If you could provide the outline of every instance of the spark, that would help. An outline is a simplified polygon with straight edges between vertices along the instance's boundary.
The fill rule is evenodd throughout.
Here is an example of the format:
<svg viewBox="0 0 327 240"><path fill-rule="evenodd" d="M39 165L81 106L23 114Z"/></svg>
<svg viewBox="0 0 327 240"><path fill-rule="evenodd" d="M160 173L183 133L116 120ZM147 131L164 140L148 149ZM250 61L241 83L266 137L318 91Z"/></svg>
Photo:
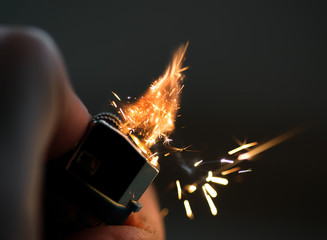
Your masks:
<svg viewBox="0 0 327 240"><path fill-rule="evenodd" d="M244 160L249 159L256 155L273 147L283 142L299 133L300 129L301 130L303 129L296 128L278 136L267 142L257 147L246 153L242 154L238 156L238 160Z"/></svg>
<svg viewBox="0 0 327 240"><path fill-rule="evenodd" d="M232 160L225 159L221 159L220 162L223 163L231 163L231 164L235 162Z"/></svg>
<svg viewBox="0 0 327 240"><path fill-rule="evenodd" d="M111 105L115 107L116 109L118 107L116 103L114 102L116 101L111 101Z"/></svg>
<svg viewBox="0 0 327 240"><path fill-rule="evenodd" d="M156 139L146 139L145 142L147 146L152 145L156 143L155 140Z"/></svg>
<svg viewBox="0 0 327 240"><path fill-rule="evenodd" d="M195 218L194 217L192 210L190 206L190 204L188 200L184 200L184 204L187 217L191 219Z"/></svg>
<svg viewBox="0 0 327 240"><path fill-rule="evenodd" d="M156 166L160 165L158 164L159 156L155 156L151 159L151 163L155 166Z"/></svg>
<svg viewBox="0 0 327 240"><path fill-rule="evenodd" d="M240 146L240 147L234 149L228 152L229 155L232 155L238 152L247 148L249 148L258 144L257 142L253 142L251 143L245 144Z"/></svg>
<svg viewBox="0 0 327 240"><path fill-rule="evenodd" d="M170 155L171 153L178 152L188 151L189 152L198 152L195 150L189 150L188 148L192 146L193 145L189 145L189 146L182 148L175 147L171 146L167 146L167 148L174 150L171 152L169 152L164 155L165 157Z"/></svg>
<svg viewBox="0 0 327 240"><path fill-rule="evenodd" d="M175 88L170 92L169 96L170 96L175 92L176 88Z"/></svg>
<svg viewBox="0 0 327 240"><path fill-rule="evenodd" d="M248 169L246 170L241 170L237 172L239 173L243 173L252 172L252 169Z"/></svg>
<svg viewBox="0 0 327 240"><path fill-rule="evenodd" d="M197 188L195 185L188 185L185 187L188 192L191 193L195 192Z"/></svg>
<svg viewBox="0 0 327 240"><path fill-rule="evenodd" d="M232 168L228 170L221 172L221 176L222 174L224 176L232 173L240 170L240 167L234 167L236 168Z"/></svg>
<svg viewBox="0 0 327 240"><path fill-rule="evenodd" d="M123 108L120 108L120 112L124 118L126 121L127 119L125 115L123 110L121 109Z"/></svg>
<svg viewBox="0 0 327 240"><path fill-rule="evenodd" d="M207 182L211 181L211 180L213 176L213 175L212 171L208 171L208 177L206 179Z"/></svg>
<svg viewBox="0 0 327 240"><path fill-rule="evenodd" d="M133 119L129 118L131 117L129 116L126 117L132 122L134 122Z"/></svg>
<svg viewBox="0 0 327 240"><path fill-rule="evenodd" d="M151 158L158 155L158 152L157 152L153 153L153 154L148 157Z"/></svg>
<svg viewBox="0 0 327 240"><path fill-rule="evenodd" d="M169 145L170 143L170 142L174 141L172 139L166 138L163 143L165 145Z"/></svg>
<svg viewBox="0 0 327 240"><path fill-rule="evenodd" d="M112 90L112 94L120 101L121 101L120 97L114 92Z"/></svg>
<svg viewBox="0 0 327 240"><path fill-rule="evenodd" d="M228 180L224 178L218 177L212 177L210 181L215 183L223 185L227 185L228 184Z"/></svg>
<svg viewBox="0 0 327 240"><path fill-rule="evenodd" d="M208 173L208 177L206 179L207 182L212 182L223 185L227 185L228 184L228 180L224 178L218 177L213 177L213 175L212 171L209 171Z"/></svg>
<svg viewBox="0 0 327 240"><path fill-rule="evenodd" d="M182 192L181 185L179 180L176 180L177 194L179 200L183 199L182 198Z"/></svg>
<svg viewBox="0 0 327 240"><path fill-rule="evenodd" d="M189 146L182 148L174 147L170 146L169 148L177 152L189 151L192 152L196 150L187 150L193 145L189 145Z"/></svg>
<svg viewBox="0 0 327 240"><path fill-rule="evenodd" d="M250 158L252 156L250 154L246 153L241 155L238 157L238 160L246 160Z"/></svg>
<svg viewBox="0 0 327 240"><path fill-rule="evenodd" d="M178 92L179 95L180 93L184 87L186 85L182 85ZM183 71L187 69L188 68L184 68Z"/></svg>
<svg viewBox="0 0 327 240"><path fill-rule="evenodd" d="M133 134L129 134L129 135L135 143L144 154L148 156L151 156L152 154L148 148L135 136Z"/></svg>
<svg viewBox="0 0 327 240"><path fill-rule="evenodd" d="M218 212L216 207L212 200L212 199L208 193L207 192L205 186L202 186L203 191L205 196L210 208L212 215L215 215L213 216L217 215L217 211Z"/></svg>
<svg viewBox="0 0 327 240"><path fill-rule="evenodd" d="M195 164L194 162L194 167L196 167L200 165L203 161L204 160L201 160L197 161Z"/></svg>
<svg viewBox="0 0 327 240"><path fill-rule="evenodd" d="M210 184L206 183L205 182L204 186L206 190L209 194L211 197L215 198L217 196L217 192Z"/></svg>

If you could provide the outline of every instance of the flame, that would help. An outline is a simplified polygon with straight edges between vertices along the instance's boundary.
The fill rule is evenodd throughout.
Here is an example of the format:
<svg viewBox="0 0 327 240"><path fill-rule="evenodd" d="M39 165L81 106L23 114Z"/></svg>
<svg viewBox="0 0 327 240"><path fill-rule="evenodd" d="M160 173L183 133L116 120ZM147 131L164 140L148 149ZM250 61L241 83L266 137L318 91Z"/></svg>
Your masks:
<svg viewBox="0 0 327 240"><path fill-rule="evenodd" d="M125 105L119 111L124 119L122 130L125 134L127 134L132 131L138 135L143 143L149 148L157 142L159 138L163 138L163 141L170 141L168 137L170 133L174 130L177 111L179 108L180 93L185 85L182 85L184 76L182 73L188 68L182 67L184 59L184 57L188 44L184 44L175 53L164 74L154 81L144 95L134 103Z"/></svg>

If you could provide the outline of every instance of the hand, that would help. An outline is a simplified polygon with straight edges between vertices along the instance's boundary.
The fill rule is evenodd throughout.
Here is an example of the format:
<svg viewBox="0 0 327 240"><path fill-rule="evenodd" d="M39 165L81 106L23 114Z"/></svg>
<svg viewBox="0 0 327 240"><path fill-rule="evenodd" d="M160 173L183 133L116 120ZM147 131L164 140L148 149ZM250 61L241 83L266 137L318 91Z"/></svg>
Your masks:
<svg viewBox="0 0 327 240"><path fill-rule="evenodd" d="M0 26L0 78L1 84L0 105L2 112L0 127L0 151L1 155L0 188L3 196L0 201L1 213L0 217L1 223L0 239L39 239L42 226L40 200L42 184L43 165L47 159L57 157L73 147L82 137L91 118L87 110L80 100L73 91L60 55L54 42L45 32L35 28L9 28ZM144 207L140 212L130 216L124 226L109 226L86 229L71 235L70 239L93 240L154 239L164 239L164 228L154 188L150 187L140 200Z"/></svg>

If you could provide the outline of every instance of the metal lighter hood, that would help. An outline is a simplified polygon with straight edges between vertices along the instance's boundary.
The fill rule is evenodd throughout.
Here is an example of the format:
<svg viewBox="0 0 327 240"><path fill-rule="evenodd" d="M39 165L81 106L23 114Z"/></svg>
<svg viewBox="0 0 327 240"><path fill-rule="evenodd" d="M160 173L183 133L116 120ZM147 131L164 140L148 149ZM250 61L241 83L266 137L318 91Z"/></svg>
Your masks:
<svg viewBox="0 0 327 240"><path fill-rule="evenodd" d="M90 124L86 134L67 166L67 170L77 175L88 184L118 203L122 204L126 206L132 198L137 202L158 173L159 171L156 167L152 165L133 142L123 133L103 120L93 120Z"/></svg>

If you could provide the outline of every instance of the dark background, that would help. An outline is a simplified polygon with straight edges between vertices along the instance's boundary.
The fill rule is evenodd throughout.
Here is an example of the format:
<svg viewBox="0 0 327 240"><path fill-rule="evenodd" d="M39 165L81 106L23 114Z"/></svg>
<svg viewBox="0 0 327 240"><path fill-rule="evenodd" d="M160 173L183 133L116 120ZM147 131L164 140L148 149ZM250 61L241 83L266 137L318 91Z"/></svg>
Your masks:
<svg viewBox="0 0 327 240"><path fill-rule="evenodd" d="M175 146L186 146L192 144L192 148L201 151L196 153L188 152L161 160L162 170L156 181L162 206L170 210L166 218L167 236L169 240L184 239L323 239L326 232L326 150L326 96L327 58L326 9L322 1L160 1L35 1L0 1L0 24L35 25L49 32L57 43L63 54L74 88L92 114L108 109L108 98L113 90L122 97L133 96L138 97L148 88L149 84L163 72L174 50L182 43L190 41L186 63L190 68L186 73L185 86L182 97L181 110L182 117L178 119L176 132L172 135ZM175 189L167 187L178 178L183 184L196 179L194 174L188 174L184 169L200 159L208 161L228 157L226 152L238 146L234 139L264 142L282 133L303 124L309 124L310 128L295 137L255 157L250 164L253 172L242 177L229 176L230 184L224 188L218 187L219 195L215 202L219 211L217 216L212 217L201 193L189 198L196 218L192 222L186 218L182 201L177 201Z"/></svg>

